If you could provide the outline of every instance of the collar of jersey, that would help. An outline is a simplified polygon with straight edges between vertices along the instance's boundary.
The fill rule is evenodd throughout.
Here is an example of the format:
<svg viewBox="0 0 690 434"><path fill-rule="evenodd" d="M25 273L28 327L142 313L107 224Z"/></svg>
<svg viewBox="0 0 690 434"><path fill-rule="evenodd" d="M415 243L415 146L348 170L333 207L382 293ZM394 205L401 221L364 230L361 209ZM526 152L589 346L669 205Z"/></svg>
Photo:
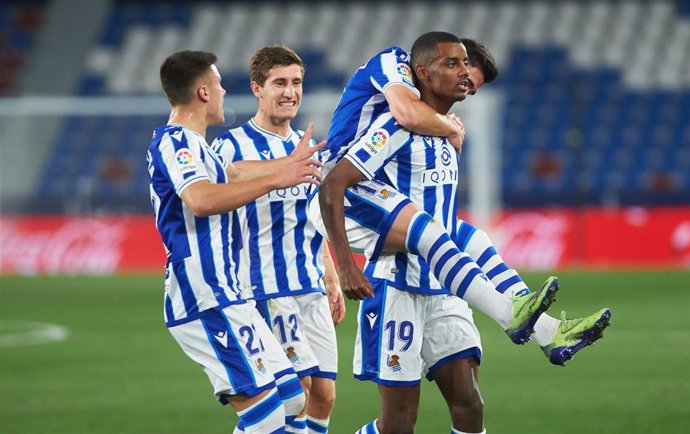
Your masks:
<svg viewBox="0 0 690 434"><path fill-rule="evenodd" d="M263 134L272 136L280 139L283 141L289 141L292 136L292 131L287 137L283 137L279 135L264 129L257 125L252 118L248 122L252 128Z"/></svg>

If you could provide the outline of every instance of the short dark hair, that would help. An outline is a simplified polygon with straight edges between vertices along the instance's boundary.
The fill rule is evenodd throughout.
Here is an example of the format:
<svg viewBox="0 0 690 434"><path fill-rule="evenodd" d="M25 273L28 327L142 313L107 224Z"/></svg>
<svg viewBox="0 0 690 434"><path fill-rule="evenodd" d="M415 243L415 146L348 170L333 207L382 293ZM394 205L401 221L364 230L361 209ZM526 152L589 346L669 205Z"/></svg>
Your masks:
<svg viewBox="0 0 690 434"><path fill-rule="evenodd" d="M190 102L193 94L193 87L199 78L208 72L211 65L215 64L217 60L217 56L211 52L185 50L177 52L167 57L161 66L160 71L160 77L163 90L169 101L173 106Z"/></svg>
<svg viewBox="0 0 690 434"><path fill-rule="evenodd" d="M480 41L469 38L461 38L463 45L465 45L468 55L470 64L480 68L482 70L484 77L484 83L489 83L495 80L499 73L498 67L497 67L493 56L486 46Z"/></svg>
<svg viewBox="0 0 690 434"><path fill-rule="evenodd" d="M452 42L461 43L460 38L448 32L432 31L419 36L413 44L411 51L410 67L414 70L415 66L419 64L425 65L429 65L432 60L437 54L437 44L448 42Z"/></svg>
<svg viewBox="0 0 690 434"><path fill-rule="evenodd" d="M298 54L293 50L286 46L281 44L276 44L263 47L256 52L252 57L250 61L250 80L262 86L264 85L272 68L276 66L287 66L295 64L299 65L304 73L304 65L302 60Z"/></svg>

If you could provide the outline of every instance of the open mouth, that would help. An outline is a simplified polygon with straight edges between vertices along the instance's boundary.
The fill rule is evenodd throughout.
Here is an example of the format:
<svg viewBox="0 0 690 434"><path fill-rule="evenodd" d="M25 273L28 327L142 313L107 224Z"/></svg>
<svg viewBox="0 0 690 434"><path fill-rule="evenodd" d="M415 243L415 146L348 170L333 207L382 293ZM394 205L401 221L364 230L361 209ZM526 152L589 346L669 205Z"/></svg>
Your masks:
<svg viewBox="0 0 690 434"><path fill-rule="evenodd" d="M283 101L279 103L279 106L285 108L294 108L296 105L296 101Z"/></svg>

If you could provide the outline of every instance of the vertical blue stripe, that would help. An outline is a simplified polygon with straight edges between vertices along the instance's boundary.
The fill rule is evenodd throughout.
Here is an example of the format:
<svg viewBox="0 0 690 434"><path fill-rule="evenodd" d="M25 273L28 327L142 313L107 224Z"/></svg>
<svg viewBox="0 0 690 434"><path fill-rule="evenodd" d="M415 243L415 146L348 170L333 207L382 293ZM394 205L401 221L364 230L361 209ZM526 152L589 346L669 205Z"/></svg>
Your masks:
<svg viewBox="0 0 690 434"><path fill-rule="evenodd" d="M273 258L273 270L275 274L275 280L276 284L281 286L281 289L290 287L290 285L284 252L285 252L284 235L285 235L284 216L284 202L280 201L274 201L269 203L272 224L270 230L272 236Z"/></svg>
<svg viewBox="0 0 690 434"><path fill-rule="evenodd" d="M199 314L199 309L195 295L187 274L185 263L182 259L178 261L171 262L173 273L177 279L185 309L188 316Z"/></svg>
<svg viewBox="0 0 690 434"><path fill-rule="evenodd" d="M260 295L264 293L263 287L262 264L261 251L259 241L259 227L258 214L256 202L252 202L245 205L247 225L249 230L248 239L248 245L244 247L249 250L250 266L250 284L254 287L255 295Z"/></svg>
<svg viewBox="0 0 690 434"><path fill-rule="evenodd" d="M251 121L242 126L242 128L245 133L253 142L255 147L258 151L261 160L268 160L273 158L273 154L270 148L268 141L266 137L251 126Z"/></svg>
<svg viewBox="0 0 690 434"><path fill-rule="evenodd" d="M217 272L214 260L214 248L211 243L212 235L210 232L210 219L214 217L195 217L195 222L197 238L197 245L199 252L199 259L201 263L201 267L204 281L209 285L214 293L222 292L217 276Z"/></svg>
<svg viewBox="0 0 690 434"><path fill-rule="evenodd" d="M294 208L297 224L294 229L294 242L297 250L296 254L296 263L298 279L300 283L300 287L304 289L309 288L313 286L308 273L307 264L304 245L305 241L305 227L307 223L307 219L306 208L307 204L306 199L301 199L296 201Z"/></svg>

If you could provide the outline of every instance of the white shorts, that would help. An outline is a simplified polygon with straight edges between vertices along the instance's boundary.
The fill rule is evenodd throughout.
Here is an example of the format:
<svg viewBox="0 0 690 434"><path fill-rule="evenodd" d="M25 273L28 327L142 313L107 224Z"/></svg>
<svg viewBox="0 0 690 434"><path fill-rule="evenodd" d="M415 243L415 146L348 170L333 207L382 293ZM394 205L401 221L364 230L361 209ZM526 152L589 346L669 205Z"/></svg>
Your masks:
<svg viewBox="0 0 690 434"><path fill-rule="evenodd" d="M324 293L312 293L294 296L281 297L264 300L254 300L257 309L266 322L272 326L273 334L281 345L287 357L292 363L294 369L300 378L309 375L325 378L336 379L338 358L336 335L330 311L329 301Z"/></svg>
<svg viewBox="0 0 690 434"><path fill-rule="evenodd" d="M436 368L454 360L471 357L481 360L481 342L479 332L474 323L472 313L465 301L453 295L427 295L408 292L391 287L386 280L372 279L375 296L361 301L358 315L358 330L354 349L353 372L357 379L370 381L389 386L408 386L418 384L424 374L430 381Z"/></svg>
<svg viewBox="0 0 690 434"><path fill-rule="evenodd" d="M210 309L205 311L200 318L168 328L170 332L188 357L200 365L210 380L216 397L221 403L225 403L225 397L240 394L254 396L265 390L275 387L274 379L294 371L291 364L286 357L281 347L255 308L246 302L229 306L221 310Z"/></svg>
<svg viewBox="0 0 690 434"><path fill-rule="evenodd" d="M387 234L401 209L412 201L389 185L376 180L362 180L350 188L346 189L344 201L345 227L349 243L352 250L358 253L362 253L372 261L376 260L380 253ZM321 235L328 238L322 218L317 191L309 204L309 218Z"/></svg>

